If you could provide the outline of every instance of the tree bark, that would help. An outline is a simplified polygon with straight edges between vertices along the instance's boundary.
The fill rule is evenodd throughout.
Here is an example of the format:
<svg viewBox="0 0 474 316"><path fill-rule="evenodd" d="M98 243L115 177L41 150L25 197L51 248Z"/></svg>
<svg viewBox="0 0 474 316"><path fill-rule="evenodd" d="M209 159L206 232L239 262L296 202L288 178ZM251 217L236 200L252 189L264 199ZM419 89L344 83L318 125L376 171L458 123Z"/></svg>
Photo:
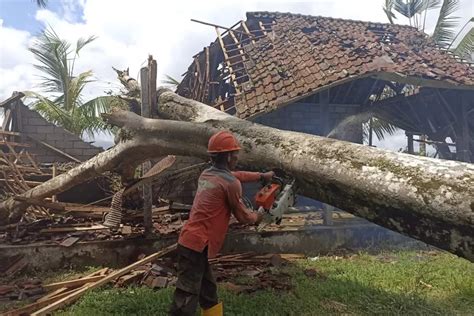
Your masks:
<svg viewBox="0 0 474 316"><path fill-rule="evenodd" d="M240 159L241 165L262 168L281 168L295 177L301 194L310 197L352 213L382 226L441 248L474 261L474 165L460 162L420 157L301 133L279 130L245 121L198 102L181 97L162 88L159 92L159 116L169 119L205 123L216 128L228 128L238 136L243 148Z"/></svg>
<svg viewBox="0 0 474 316"><path fill-rule="evenodd" d="M385 227L449 251L474 262L474 164L419 157L301 133L279 130L242 120L195 101L186 99L166 90L160 90L158 115L169 120L146 119L129 112L117 111L106 116L108 122L129 131L130 139L124 141L77 167L25 193L26 197L42 198L59 192L91 178L107 170L119 169L130 164L136 165L149 158L170 154L189 156L206 157L207 140L216 130L225 128L235 132L242 145L240 161L243 166L255 168L280 168L295 177L301 194L337 207ZM18 215L25 206L16 201L6 200L0 204L0 215L15 210Z"/></svg>

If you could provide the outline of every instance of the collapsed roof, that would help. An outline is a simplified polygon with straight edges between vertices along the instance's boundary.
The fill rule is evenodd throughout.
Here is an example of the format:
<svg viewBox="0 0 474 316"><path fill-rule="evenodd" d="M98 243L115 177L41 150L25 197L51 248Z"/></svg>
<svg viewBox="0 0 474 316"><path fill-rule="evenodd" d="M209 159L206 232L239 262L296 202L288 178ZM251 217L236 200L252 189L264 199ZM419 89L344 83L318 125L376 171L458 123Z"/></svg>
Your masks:
<svg viewBox="0 0 474 316"><path fill-rule="evenodd" d="M246 21L241 21L221 34L216 26L217 39L195 56L176 93L236 114L243 119L273 110L328 88L337 86L357 79L370 78L428 87L474 90L474 70L471 65L450 53L439 49L433 41L414 27L276 12L248 12Z"/></svg>

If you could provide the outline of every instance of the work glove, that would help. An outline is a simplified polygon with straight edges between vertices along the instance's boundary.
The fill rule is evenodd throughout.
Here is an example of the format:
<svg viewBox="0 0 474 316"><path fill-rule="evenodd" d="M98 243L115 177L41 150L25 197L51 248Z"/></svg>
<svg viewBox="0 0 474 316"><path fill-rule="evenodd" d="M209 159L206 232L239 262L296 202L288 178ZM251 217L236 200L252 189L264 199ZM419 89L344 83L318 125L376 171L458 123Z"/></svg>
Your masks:
<svg viewBox="0 0 474 316"><path fill-rule="evenodd" d="M257 219L255 223L255 225L259 225L262 221L266 212L265 212L264 208L260 206L256 213L257 213Z"/></svg>
<svg viewBox="0 0 474 316"><path fill-rule="evenodd" d="M275 175L276 174L272 171L268 171L270 172L261 173L261 178L266 182L270 182Z"/></svg>

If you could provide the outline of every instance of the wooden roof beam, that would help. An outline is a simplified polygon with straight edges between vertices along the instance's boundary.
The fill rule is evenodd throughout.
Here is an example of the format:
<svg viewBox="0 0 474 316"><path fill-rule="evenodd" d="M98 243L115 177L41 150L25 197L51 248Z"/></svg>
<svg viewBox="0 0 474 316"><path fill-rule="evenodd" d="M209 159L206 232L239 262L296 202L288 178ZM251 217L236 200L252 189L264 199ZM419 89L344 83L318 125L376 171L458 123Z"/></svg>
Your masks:
<svg viewBox="0 0 474 316"><path fill-rule="evenodd" d="M233 30L230 28L226 27L211 23L200 21L195 19L191 19L192 22L194 22L205 25L210 26L212 26L216 28L220 28L225 30L228 31L232 31L230 30L241 33L248 36L252 37L255 35L250 34L250 35L244 32L237 30ZM236 26L238 24L237 22Z"/></svg>
<svg viewBox="0 0 474 316"><path fill-rule="evenodd" d="M242 20L241 23L241 25L244 30L246 34L246 35L250 37L253 44L255 44L255 39L253 38L251 33L247 25L246 26L246 22Z"/></svg>

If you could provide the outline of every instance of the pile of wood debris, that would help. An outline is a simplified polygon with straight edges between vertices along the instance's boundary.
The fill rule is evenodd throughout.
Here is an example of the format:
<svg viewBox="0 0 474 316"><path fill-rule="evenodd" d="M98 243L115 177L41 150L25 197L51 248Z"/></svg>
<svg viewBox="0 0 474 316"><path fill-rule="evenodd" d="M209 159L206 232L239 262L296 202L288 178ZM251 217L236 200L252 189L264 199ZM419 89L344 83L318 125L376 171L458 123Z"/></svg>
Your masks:
<svg viewBox="0 0 474 316"><path fill-rule="evenodd" d="M76 279L54 283L44 284L38 279L32 279L22 280L0 286L0 301L23 300L33 301L34 302L17 309L9 311L4 315L21 315L25 314L42 315L63 307L79 298L88 290L110 283L115 287L124 287L132 285L148 286L155 289L159 289L176 285L176 259L174 254L175 244L147 257L141 255L138 261L124 268L117 270L106 268L101 269L93 273ZM249 293L270 287L277 290L287 290L291 288L290 276L282 271L281 267L288 264L292 261L305 258L299 254L273 254L259 255L248 253L221 255L210 260L217 280L224 288L237 293Z"/></svg>
<svg viewBox="0 0 474 316"><path fill-rule="evenodd" d="M41 218L30 222L26 221L0 227L0 244L22 245L40 242L44 244L57 244L68 247L79 241L106 240L111 240L127 238L133 238L143 235L144 231L142 213L135 210L124 210L121 227L112 229L102 224L104 215L110 211L110 207L56 202L57 209L61 206L62 210L57 212L54 216ZM153 208L153 220L155 231L161 235L167 235L179 232L184 222L189 216L190 206L176 203L163 203L164 205Z"/></svg>

